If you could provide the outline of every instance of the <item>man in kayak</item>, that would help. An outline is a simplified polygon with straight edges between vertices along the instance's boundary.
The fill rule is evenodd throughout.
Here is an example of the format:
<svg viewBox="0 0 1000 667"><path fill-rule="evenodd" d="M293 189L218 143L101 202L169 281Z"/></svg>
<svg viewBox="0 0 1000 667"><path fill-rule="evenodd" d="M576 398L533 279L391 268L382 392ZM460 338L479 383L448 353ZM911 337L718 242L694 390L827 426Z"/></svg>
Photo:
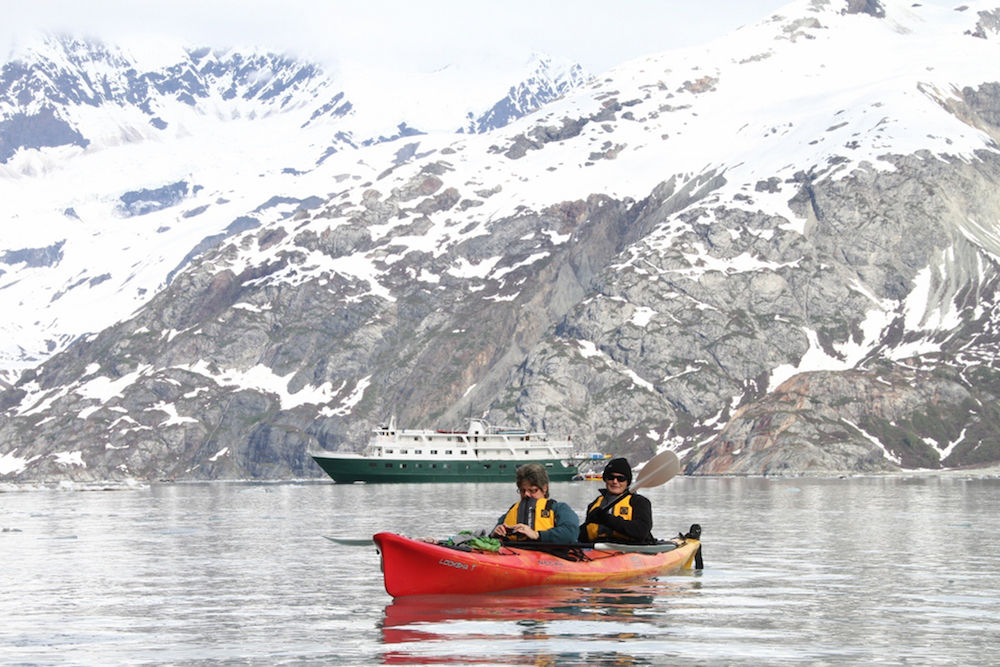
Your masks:
<svg viewBox="0 0 1000 667"><path fill-rule="evenodd" d="M544 466L536 463L530 463L519 466L516 471L516 482L520 500L498 519L497 524L490 534L493 537L511 540L530 540L539 542L564 544L575 542L578 530L578 517L569 505L549 498L549 478Z"/></svg>
<svg viewBox="0 0 1000 667"><path fill-rule="evenodd" d="M601 491L601 495L589 505L585 521L579 530L578 538L580 542L596 542L601 541L640 544L651 544L656 542L651 533L652 525L652 515L650 501L643 496L632 493L629 489L632 479L631 467L625 458L615 458L608 462L603 473L603 479L607 487Z"/></svg>

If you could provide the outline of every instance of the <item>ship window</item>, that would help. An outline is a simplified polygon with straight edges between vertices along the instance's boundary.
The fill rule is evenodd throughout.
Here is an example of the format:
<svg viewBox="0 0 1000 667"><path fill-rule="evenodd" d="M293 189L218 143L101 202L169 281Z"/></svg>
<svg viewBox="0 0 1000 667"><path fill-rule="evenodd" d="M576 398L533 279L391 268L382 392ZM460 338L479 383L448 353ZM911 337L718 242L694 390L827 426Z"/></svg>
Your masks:
<svg viewBox="0 0 1000 667"><path fill-rule="evenodd" d="M505 464L500 464L499 467L501 469L506 469L507 467L507 465Z"/></svg>
<svg viewBox="0 0 1000 667"><path fill-rule="evenodd" d="M406 468L407 466L407 464L405 463L401 463L400 466L400 468Z"/></svg>
<svg viewBox="0 0 1000 667"><path fill-rule="evenodd" d="M399 453L404 455L407 454L407 450L405 449L401 449Z"/></svg>
<svg viewBox="0 0 1000 667"><path fill-rule="evenodd" d="M385 468L392 468L393 466L393 464L391 463L385 463Z"/></svg>
<svg viewBox="0 0 1000 667"><path fill-rule="evenodd" d="M369 465L369 467L377 467L377 464L374 462L370 462Z"/></svg>
<svg viewBox="0 0 1000 667"><path fill-rule="evenodd" d="M447 455L451 455L453 454L453 450L446 450L445 453Z"/></svg>
<svg viewBox="0 0 1000 667"><path fill-rule="evenodd" d="M451 466L447 463L444 463L442 466L442 468L448 468Z"/></svg>
<svg viewBox="0 0 1000 667"><path fill-rule="evenodd" d="M489 469L491 468L491 464L484 464L483 467L485 469Z"/></svg>
<svg viewBox="0 0 1000 667"><path fill-rule="evenodd" d="M463 455L467 455L468 454L468 450L461 450L461 452L459 452Z"/></svg>
<svg viewBox="0 0 1000 667"><path fill-rule="evenodd" d="M390 454L394 454L394 450L392 449L388 449L384 451L386 452L384 453Z"/></svg>
<svg viewBox="0 0 1000 667"><path fill-rule="evenodd" d="M414 436L412 437L413 441L419 441L419 437L418 436Z"/></svg>
<svg viewBox="0 0 1000 667"><path fill-rule="evenodd" d="M432 455L436 455L438 454L438 450L430 450L430 454Z"/></svg>

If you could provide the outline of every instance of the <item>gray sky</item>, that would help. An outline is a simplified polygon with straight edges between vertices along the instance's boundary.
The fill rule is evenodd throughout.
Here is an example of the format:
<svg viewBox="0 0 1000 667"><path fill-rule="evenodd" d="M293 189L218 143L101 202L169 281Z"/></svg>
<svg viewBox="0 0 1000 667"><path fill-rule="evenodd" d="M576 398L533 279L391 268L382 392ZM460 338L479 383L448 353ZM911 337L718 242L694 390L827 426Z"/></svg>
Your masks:
<svg viewBox="0 0 1000 667"><path fill-rule="evenodd" d="M579 62L595 74L634 57L703 42L743 25L767 17L788 0L575 0L568 2L537 0L205 0L0 0L0 54L8 55L12 46L37 31L62 31L114 41L129 39L164 37L195 45L224 46L258 46L310 57L332 65L340 59L356 60L383 67L402 67L424 72L460 59L473 63L533 50Z"/></svg>

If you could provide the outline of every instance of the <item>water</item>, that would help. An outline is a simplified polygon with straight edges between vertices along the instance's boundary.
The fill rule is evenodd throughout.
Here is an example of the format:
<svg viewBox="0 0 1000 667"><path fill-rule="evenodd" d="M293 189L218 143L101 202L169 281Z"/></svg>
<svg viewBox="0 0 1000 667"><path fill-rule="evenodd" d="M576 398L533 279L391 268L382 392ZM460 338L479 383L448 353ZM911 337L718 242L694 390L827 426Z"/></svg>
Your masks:
<svg viewBox="0 0 1000 667"><path fill-rule="evenodd" d="M524 665L804 664L996 664L996 638L1000 636L1000 529L1000 480L923 477L837 479L678 479L646 492L653 502L657 536L669 537L696 522L703 525L705 569L629 586L394 601L384 592L375 548L338 546L321 536L368 536L377 530L438 537L492 523L515 499L513 483L379 486L319 484L178 484L117 491L12 491L0 495L0 664L62 665L151 664L501 664ZM552 494L579 510L596 495L598 483L555 484Z"/></svg>

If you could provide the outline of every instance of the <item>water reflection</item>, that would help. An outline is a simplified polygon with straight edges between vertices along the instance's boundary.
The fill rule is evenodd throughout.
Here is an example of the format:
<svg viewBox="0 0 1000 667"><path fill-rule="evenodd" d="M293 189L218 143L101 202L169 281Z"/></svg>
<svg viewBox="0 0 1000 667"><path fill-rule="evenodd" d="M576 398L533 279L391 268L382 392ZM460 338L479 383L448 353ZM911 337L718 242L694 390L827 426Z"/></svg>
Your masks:
<svg viewBox="0 0 1000 667"><path fill-rule="evenodd" d="M381 625L385 664L506 664L561 665L583 663L604 665L652 665L648 659L635 656L616 645L653 639L664 633L660 618L669 615L672 601L690 594L700 586L697 574L689 574L664 580L611 588L561 588L547 587L480 595L429 595L398 598L386 605Z"/></svg>

